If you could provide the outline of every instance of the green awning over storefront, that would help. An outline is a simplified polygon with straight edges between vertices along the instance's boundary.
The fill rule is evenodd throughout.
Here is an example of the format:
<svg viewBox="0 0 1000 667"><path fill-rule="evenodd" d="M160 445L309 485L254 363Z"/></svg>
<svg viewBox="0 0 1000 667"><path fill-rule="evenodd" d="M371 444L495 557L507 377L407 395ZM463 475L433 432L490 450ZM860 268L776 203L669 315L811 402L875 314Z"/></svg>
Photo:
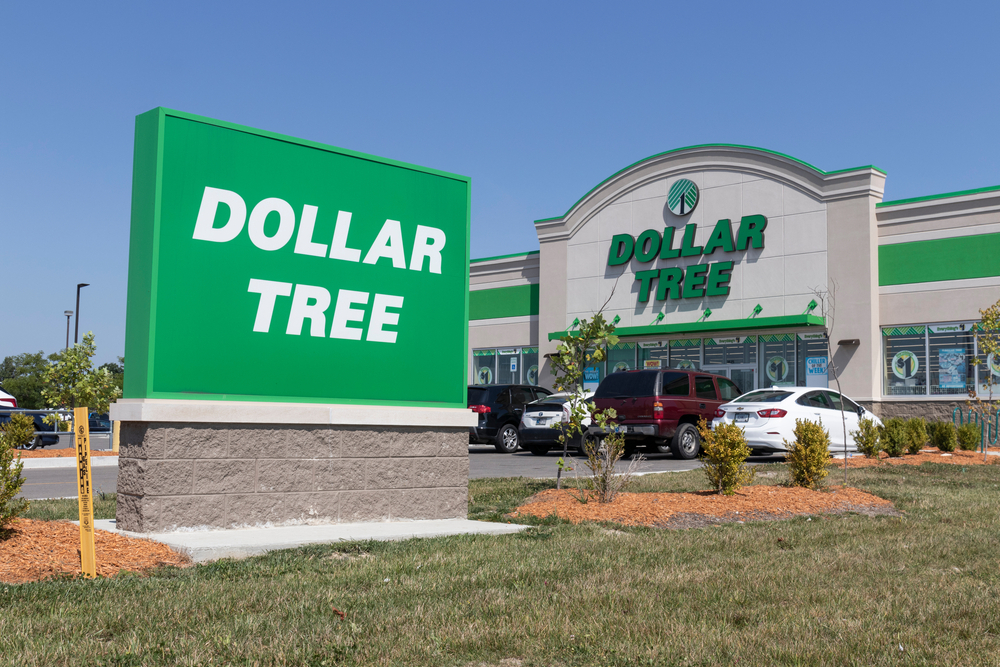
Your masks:
<svg viewBox="0 0 1000 667"><path fill-rule="evenodd" d="M617 327L614 332L618 337L681 334L694 334L742 330L747 331L793 327L825 327L825 317L809 314L756 318L748 319L710 321L626 327ZM548 333L548 340L557 340L566 335L567 331Z"/></svg>

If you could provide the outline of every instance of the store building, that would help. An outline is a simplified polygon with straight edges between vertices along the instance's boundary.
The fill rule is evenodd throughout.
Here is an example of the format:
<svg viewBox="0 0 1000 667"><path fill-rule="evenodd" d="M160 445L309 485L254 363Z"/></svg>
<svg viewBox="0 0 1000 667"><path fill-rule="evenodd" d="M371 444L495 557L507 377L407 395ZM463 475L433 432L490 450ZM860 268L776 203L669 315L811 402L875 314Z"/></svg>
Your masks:
<svg viewBox="0 0 1000 667"><path fill-rule="evenodd" d="M827 359L831 354L844 392L882 415L950 419L954 406L987 383L1000 381L1000 360L988 359L977 349L974 332L980 311L1000 299L1000 187L882 202L886 173L873 166L825 172L790 156L751 147L710 144L660 153L620 170L585 194L564 216L535 221L540 250L472 261L470 269L470 383L522 382L552 386L546 355L555 352L559 336L602 308L621 339L606 362L588 370L586 382L593 387L610 371L648 367L695 367L729 376L744 390L770 385L834 386Z"/></svg>

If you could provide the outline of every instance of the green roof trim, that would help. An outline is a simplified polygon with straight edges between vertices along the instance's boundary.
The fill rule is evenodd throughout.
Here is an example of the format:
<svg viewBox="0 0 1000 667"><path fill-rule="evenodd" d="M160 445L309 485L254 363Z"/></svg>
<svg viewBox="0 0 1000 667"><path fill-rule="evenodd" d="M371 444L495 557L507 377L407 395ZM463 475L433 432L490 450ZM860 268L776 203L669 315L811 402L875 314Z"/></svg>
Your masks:
<svg viewBox="0 0 1000 667"><path fill-rule="evenodd" d="M802 165L817 172L822 175L830 175L868 169L872 169L885 175L886 171L872 165L832 171L825 171L809 163L789 155L775 151L747 145L720 143L708 143L673 149L652 155L637 161L615 172L592 188L579 199L561 216L535 220L535 224L564 219L578 205L591 194L612 179L634 167L650 160L683 151L705 148L731 148L748 149L782 157Z"/></svg>
<svg viewBox="0 0 1000 667"><path fill-rule="evenodd" d="M1000 254L1000 233L983 234L882 245L878 246L878 277L880 286L902 285L929 282L983 278L1000 276L1000 263L997 259Z"/></svg>
<svg viewBox="0 0 1000 667"><path fill-rule="evenodd" d="M469 291L469 321L476 320L537 315L539 311L539 285L535 284L478 290Z"/></svg>
<svg viewBox="0 0 1000 667"><path fill-rule="evenodd" d="M801 315L779 316L753 319L723 320L712 322L698 322L654 325L616 328L614 332L618 337L629 336L662 335L674 334L718 332L749 329L756 330L773 328L807 326L812 327L825 327L825 317L809 314ZM557 340L566 335L566 331L548 333L548 340Z"/></svg>
<svg viewBox="0 0 1000 667"><path fill-rule="evenodd" d="M964 196L983 193L1000 191L1000 185L967 190L931 195L923 196L877 203L876 208L915 203L926 201Z"/></svg>
<svg viewBox="0 0 1000 667"><path fill-rule="evenodd" d="M534 251L530 251L518 253L474 259L470 260L470 263L489 261L493 260L527 256L539 254L540 251L536 250Z"/></svg>

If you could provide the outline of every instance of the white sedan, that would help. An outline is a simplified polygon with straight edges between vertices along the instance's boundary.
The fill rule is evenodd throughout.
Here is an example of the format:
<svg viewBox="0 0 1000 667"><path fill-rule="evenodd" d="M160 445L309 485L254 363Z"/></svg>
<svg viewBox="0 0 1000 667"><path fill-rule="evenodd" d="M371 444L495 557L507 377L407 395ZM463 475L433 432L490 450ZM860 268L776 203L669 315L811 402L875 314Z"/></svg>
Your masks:
<svg viewBox="0 0 1000 667"><path fill-rule="evenodd" d="M554 424L568 422L570 413L569 402L572 395L568 392L559 392L525 405L519 430L522 447L539 456L544 455L550 450L561 448L558 438L562 431L551 426ZM592 400L594 392L588 389L581 395L584 402ZM580 437L576 436L571 441L570 448L579 448ZM587 415L583 420L582 425L585 431L590 425L592 419Z"/></svg>
<svg viewBox="0 0 1000 667"><path fill-rule="evenodd" d="M857 451L851 432L857 431L860 418L872 419L879 427L883 423L871 412L835 390L810 387L773 387L749 392L722 406L716 411L713 427L722 423L734 423L742 427L749 446L756 453L787 452L785 441L794 442L795 438L794 431L796 419L803 419L820 423L829 435L831 453L843 452L845 448L844 435L844 422L846 422L846 451Z"/></svg>

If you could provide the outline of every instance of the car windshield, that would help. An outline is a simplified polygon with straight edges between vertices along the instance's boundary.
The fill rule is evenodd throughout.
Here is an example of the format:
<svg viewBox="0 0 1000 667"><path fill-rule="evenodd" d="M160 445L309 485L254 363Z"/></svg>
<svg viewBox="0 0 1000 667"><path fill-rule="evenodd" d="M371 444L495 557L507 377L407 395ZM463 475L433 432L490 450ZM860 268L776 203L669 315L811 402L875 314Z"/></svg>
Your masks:
<svg viewBox="0 0 1000 667"><path fill-rule="evenodd" d="M470 388L468 390L468 405L482 405L488 402L488 391L484 388Z"/></svg>
<svg viewBox="0 0 1000 667"><path fill-rule="evenodd" d="M547 405L556 406L560 406L569 401L569 397L565 396L545 396L529 404L533 406L543 406Z"/></svg>
<svg viewBox="0 0 1000 667"><path fill-rule="evenodd" d="M635 372L619 372L606 376L597 389L594 398L638 397L653 396L655 391L657 375L658 371L639 371Z"/></svg>
<svg viewBox="0 0 1000 667"><path fill-rule="evenodd" d="M761 390L746 394L736 399L734 402L741 403L778 403L793 395L789 392L772 390Z"/></svg>

